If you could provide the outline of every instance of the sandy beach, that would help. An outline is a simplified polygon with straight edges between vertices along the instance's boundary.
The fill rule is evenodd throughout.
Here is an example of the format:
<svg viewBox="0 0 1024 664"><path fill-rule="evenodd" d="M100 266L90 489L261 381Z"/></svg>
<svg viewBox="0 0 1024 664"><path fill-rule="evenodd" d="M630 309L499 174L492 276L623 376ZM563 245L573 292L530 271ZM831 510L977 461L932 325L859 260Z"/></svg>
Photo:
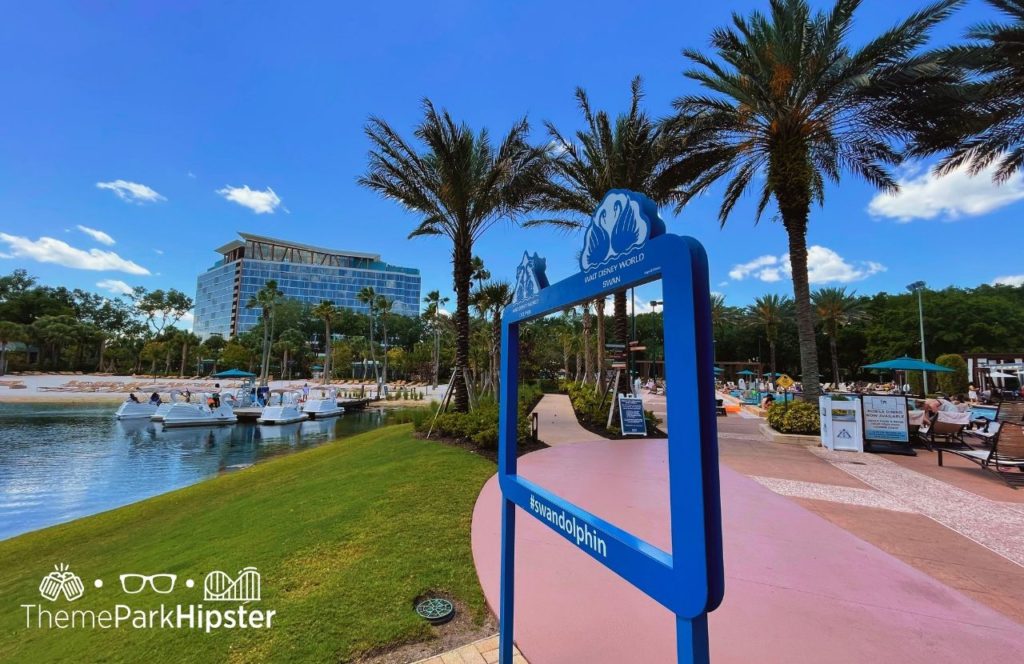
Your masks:
<svg viewBox="0 0 1024 664"><path fill-rule="evenodd" d="M32 374L28 375L9 375L0 377L0 403L51 403L122 402L130 392L142 397L157 391L166 398L170 391L188 389L194 393L210 392L218 382L222 390L242 387L242 381L204 378L178 378L76 374ZM445 384L434 388L429 385L392 383L389 388L393 393L402 389L414 389L425 397L419 401L393 401L381 402L382 406L420 405L443 396ZM339 390L339 394L346 392L358 392L370 396L375 390L375 385L368 383L336 381L330 385ZM284 381L280 380L270 382L271 389L289 389L300 390L307 383L313 391L320 383L302 379Z"/></svg>

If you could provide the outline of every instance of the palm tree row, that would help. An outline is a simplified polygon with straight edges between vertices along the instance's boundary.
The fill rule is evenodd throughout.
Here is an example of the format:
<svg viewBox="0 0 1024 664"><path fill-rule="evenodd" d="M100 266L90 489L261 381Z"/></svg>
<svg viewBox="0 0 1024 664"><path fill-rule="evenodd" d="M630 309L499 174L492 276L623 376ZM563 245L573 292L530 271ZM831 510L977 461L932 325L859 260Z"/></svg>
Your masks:
<svg viewBox="0 0 1024 664"><path fill-rule="evenodd" d="M847 42L861 0L837 0L829 11L814 11L807 0L768 0L769 11L733 16L732 25L712 32L710 53L687 48L683 54L693 67L684 74L706 91L676 98L672 115L657 121L643 110L640 78L633 79L628 112L616 115L593 109L584 89L575 90L584 128L570 134L547 122L548 145L530 146L526 119L517 121L496 147L486 130L475 132L425 100L423 121L414 129L415 146L382 119L373 116L365 128L371 144L368 169L358 182L421 216L411 236L441 235L450 240L455 293L456 370L465 371L469 358L469 317L471 280L485 281L473 262L473 244L500 219L515 223L533 215L526 223L578 231L610 188L638 191L679 213L689 201L725 181L718 220L724 225L743 193L757 189L756 222L772 203L787 234L804 393L813 398L820 392L815 334L815 304L809 287L806 238L811 205L824 205L827 185L850 173L887 193L899 187L891 170L910 154L947 153L944 169L970 163L977 170L1000 158L999 177L1007 177L1024 163L1021 34L1024 30L1024 0L986 0L1012 18L1012 25L984 25L969 32L970 45L923 53L931 29L950 15L964 0L938 0L856 49ZM625 293L615 293L613 335L616 343L628 343ZM603 301L598 301L598 366L603 368L604 332ZM467 409L464 381L456 381L455 407ZM786 304L781 297L770 308Z"/></svg>

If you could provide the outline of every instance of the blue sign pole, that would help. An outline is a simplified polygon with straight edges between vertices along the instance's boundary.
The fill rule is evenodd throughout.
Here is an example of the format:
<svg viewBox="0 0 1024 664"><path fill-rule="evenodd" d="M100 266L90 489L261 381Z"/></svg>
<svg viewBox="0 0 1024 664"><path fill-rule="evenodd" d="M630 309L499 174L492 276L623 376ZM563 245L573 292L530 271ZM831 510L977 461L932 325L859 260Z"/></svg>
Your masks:
<svg viewBox="0 0 1024 664"><path fill-rule="evenodd" d="M724 593L710 298L706 255L697 240L666 234L653 201L634 192L613 189L601 203L585 233L580 272L550 287L543 276L543 259L526 254L518 272L516 298L504 314L502 343L502 374L499 416L499 482L502 493L502 541L499 655L501 664L511 664L513 646L516 506L538 520L676 614L678 662L702 664L709 661L706 613L718 607ZM517 436L520 323L642 283L663 279L666 381L673 385L667 396L668 417L674 422L668 450L672 554L665 552L517 474Z"/></svg>

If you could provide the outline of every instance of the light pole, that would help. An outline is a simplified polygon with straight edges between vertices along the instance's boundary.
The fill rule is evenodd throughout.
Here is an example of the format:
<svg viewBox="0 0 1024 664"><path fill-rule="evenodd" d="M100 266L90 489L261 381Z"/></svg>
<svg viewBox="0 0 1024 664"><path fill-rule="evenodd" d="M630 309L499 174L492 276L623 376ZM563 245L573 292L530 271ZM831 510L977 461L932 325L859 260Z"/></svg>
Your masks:
<svg viewBox="0 0 1024 664"><path fill-rule="evenodd" d="M926 357L923 317L923 306L922 293L926 286L925 281L916 281L907 286L908 291L917 293L918 297L919 311L919 325L921 352L921 358L922 362L927 362ZM927 397L928 391L928 386L927 371L922 371L924 397Z"/></svg>

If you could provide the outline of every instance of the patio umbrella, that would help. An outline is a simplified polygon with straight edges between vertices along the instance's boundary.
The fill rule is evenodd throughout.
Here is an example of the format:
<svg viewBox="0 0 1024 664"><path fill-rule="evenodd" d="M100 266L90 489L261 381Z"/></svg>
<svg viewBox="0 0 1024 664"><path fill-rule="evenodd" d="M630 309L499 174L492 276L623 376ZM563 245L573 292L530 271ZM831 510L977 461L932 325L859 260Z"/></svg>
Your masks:
<svg viewBox="0 0 1024 664"><path fill-rule="evenodd" d="M214 374L213 378L252 378L256 377L256 374L251 373L237 369L231 369Z"/></svg>
<svg viewBox="0 0 1024 664"><path fill-rule="evenodd" d="M745 375L750 376L755 375L755 372L748 370L744 370L737 372L737 375Z"/></svg>
<svg viewBox="0 0 1024 664"><path fill-rule="evenodd" d="M896 371L922 371L945 372L953 372L954 370L944 366L904 356L895 359L863 366L864 369Z"/></svg>
<svg viewBox="0 0 1024 664"><path fill-rule="evenodd" d="M724 372L724 369L723 369L719 367L714 367L714 372L715 374L719 374Z"/></svg>
<svg viewBox="0 0 1024 664"><path fill-rule="evenodd" d="M996 378L1017 378L1017 376L1015 375L997 371L989 372L989 377Z"/></svg>

